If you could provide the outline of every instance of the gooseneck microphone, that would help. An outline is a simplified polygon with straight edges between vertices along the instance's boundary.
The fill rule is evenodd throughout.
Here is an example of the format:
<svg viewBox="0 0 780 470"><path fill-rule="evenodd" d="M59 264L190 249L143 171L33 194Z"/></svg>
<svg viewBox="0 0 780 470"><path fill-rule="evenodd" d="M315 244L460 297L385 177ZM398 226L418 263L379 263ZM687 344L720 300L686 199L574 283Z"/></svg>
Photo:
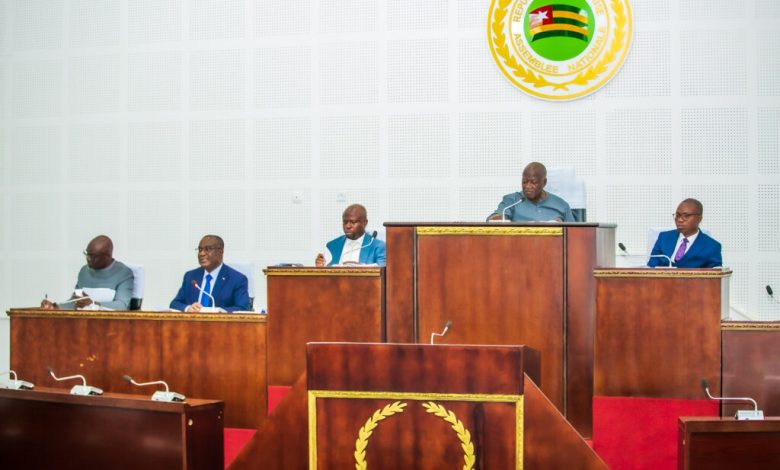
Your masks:
<svg viewBox="0 0 780 470"><path fill-rule="evenodd" d="M505 207L502 211L502 217L500 221L501 222L511 222L511 220L507 220L506 217L507 210L521 203L525 200L525 197L521 195L519 200Z"/></svg>
<svg viewBox="0 0 780 470"><path fill-rule="evenodd" d="M767 285L765 286L767 294L771 297L773 297L773 290L771 286L769 285Z"/></svg>
<svg viewBox="0 0 780 470"><path fill-rule="evenodd" d="M77 395L82 395L86 396L91 395L102 395L104 391L98 388L88 385L84 376L82 375L74 375L60 378L56 376L52 368L47 366L47 370L52 377L57 381L62 381L74 379L82 379L82 385L76 385L71 389L70 394Z"/></svg>
<svg viewBox="0 0 780 470"><path fill-rule="evenodd" d="M623 252L623 255L628 256L630 256L625 246L622 242L619 242L618 245L619 249Z"/></svg>
<svg viewBox="0 0 780 470"><path fill-rule="evenodd" d="M668 261L668 266L665 267L671 268L674 267L673 264L672 258L666 255L660 254L656 254L658 255L650 255L649 258L662 258ZM661 266L657 266L655 267L659 267Z"/></svg>
<svg viewBox="0 0 780 470"><path fill-rule="evenodd" d="M444 337L452 326L452 321L448 320L445 325L444 328L441 333L432 333L430 339L430 344L433 345L434 343L434 339L436 336L440 337Z"/></svg>
<svg viewBox="0 0 780 470"><path fill-rule="evenodd" d="M165 391L160 391L162 390L155 391L151 398L153 401L172 402L184 402L187 398L183 395L175 392L171 392L166 382L161 380L142 383L135 382L129 375L123 375L124 380L136 386L145 386L161 384L165 387Z"/></svg>
<svg viewBox="0 0 780 470"><path fill-rule="evenodd" d="M35 387L32 383L22 380L18 380L17 375L14 370L10 370L6 371L0 372L0 376L9 374L9 379L0 379L0 389L25 390L31 390Z"/></svg>
<svg viewBox="0 0 780 470"><path fill-rule="evenodd" d="M215 299L210 293L201 288L197 281L192 280L192 286L198 290L201 294L206 296L210 298L212 303L212 307L202 307L201 310L203 312L214 312L218 311ZM198 300L200 300L200 296L199 298Z"/></svg>
<svg viewBox="0 0 780 470"><path fill-rule="evenodd" d="M342 253L341 256L356 251L361 250L364 248L368 247L373 244L374 241L377 237L378 233L375 229L371 234L371 240L366 244L359 247L354 247Z"/></svg>
<svg viewBox="0 0 780 470"><path fill-rule="evenodd" d="M735 417L738 420L763 420L764 418L763 411L758 409L756 401L754 399L747 397L715 397L710 394L708 382L706 378L701 378L701 385L709 399L724 402L752 402L754 410L737 410Z"/></svg>

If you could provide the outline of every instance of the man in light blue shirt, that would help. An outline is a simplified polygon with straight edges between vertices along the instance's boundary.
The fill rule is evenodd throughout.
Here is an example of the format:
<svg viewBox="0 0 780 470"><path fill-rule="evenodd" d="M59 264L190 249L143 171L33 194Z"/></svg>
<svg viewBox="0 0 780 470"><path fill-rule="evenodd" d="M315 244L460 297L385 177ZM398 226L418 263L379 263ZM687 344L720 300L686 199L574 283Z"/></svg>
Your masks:
<svg viewBox="0 0 780 470"><path fill-rule="evenodd" d="M522 177L522 192L516 192L505 195L495 211L489 216L487 220L507 220L512 222L541 221L575 222L573 215L568 203L561 198L543 190L547 183L547 172L545 166L537 162L532 162L525 167Z"/></svg>

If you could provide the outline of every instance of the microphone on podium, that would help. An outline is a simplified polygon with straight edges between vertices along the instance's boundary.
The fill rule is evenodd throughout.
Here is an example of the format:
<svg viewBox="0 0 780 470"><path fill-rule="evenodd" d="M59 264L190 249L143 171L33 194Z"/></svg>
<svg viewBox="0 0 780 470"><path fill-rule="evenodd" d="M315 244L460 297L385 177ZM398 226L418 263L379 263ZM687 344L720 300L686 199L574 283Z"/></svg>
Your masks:
<svg viewBox="0 0 780 470"><path fill-rule="evenodd" d="M86 396L91 395L102 395L104 391L98 388L88 385L84 376L82 375L74 375L60 378L56 376L52 368L47 366L48 373L57 381L63 381L72 379L76 379L80 378L82 381L82 385L74 385L69 394Z"/></svg>
<svg viewBox="0 0 780 470"><path fill-rule="evenodd" d="M155 391L151 398L153 401L172 402L184 402L187 398L183 395L175 392L171 392L166 382L161 380L142 383L135 382L129 375L123 375L124 380L136 386L146 386L158 384L164 385L166 391L160 391L162 390Z"/></svg>
<svg viewBox="0 0 780 470"><path fill-rule="evenodd" d="M34 384L23 380L18 380L17 374L12 370L0 372L0 376L8 374L10 379L0 379L0 389L27 390L31 390L34 388Z"/></svg>
<svg viewBox="0 0 780 470"><path fill-rule="evenodd" d="M436 336L443 337L447 334L452 325L452 321L448 320L446 323L444 328L441 333L435 333L435 332L431 334L430 343L432 346L434 343L434 339Z"/></svg>
<svg viewBox="0 0 780 470"><path fill-rule="evenodd" d="M377 237L378 233L375 229L371 234L371 240L366 244L359 247L354 247L342 253L342 255L354 252L355 251L362 250L362 249L372 245L374 241Z"/></svg>
<svg viewBox="0 0 780 470"><path fill-rule="evenodd" d="M669 256L661 254L657 254L659 255L650 255L649 258L662 258L668 261L668 266L664 267L673 268L673 266L674 268L672 259ZM662 267L660 266L655 266L658 267Z"/></svg>
<svg viewBox="0 0 780 470"><path fill-rule="evenodd" d="M208 292L201 288L197 281L192 280L192 286L198 290L201 294L206 296L211 299L212 306L208 307L201 307L200 312L207 313L216 313L220 311L216 304L215 298Z"/></svg>
<svg viewBox="0 0 780 470"><path fill-rule="evenodd" d="M763 411L758 409L756 401L754 399L747 397L714 397L710 394L708 382L706 378L701 378L701 385L709 399L713 400L727 402L725 401L736 402L752 402L754 410L738 410L735 416L736 420L763 420L764 418Z"/></svg>
<svg viewBox="0 0 780 470"><path fill-rule="evenodd" d="M525 200L525 197L521 195L519 200L505 207L502 211L501 215L501 219L490 219L487 221L491 222L495 222L508 223L513 221L507 219L506 216L507 210L521 203Z"/></svg>
<svg viewBox="0 0 780 470"><path fill-rule="evenodd" d="M619 242L618 245L619 249L623 252L623 255L628 256L630 256L625 246L622 242Z"/></svg>

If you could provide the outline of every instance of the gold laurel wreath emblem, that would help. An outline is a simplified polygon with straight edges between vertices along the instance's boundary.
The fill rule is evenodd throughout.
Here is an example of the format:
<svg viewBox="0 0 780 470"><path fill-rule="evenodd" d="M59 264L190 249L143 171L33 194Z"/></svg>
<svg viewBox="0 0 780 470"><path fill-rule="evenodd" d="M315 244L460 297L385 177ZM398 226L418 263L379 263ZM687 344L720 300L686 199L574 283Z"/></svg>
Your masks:
<svg viewBox="0 0 780 470"><path fill-rule="evenodd" d="M379 422L395 414L403 412L407 404L397 401L375 411L372 415L359 430L358 437L355 444L355 451L354 453L356 470L367 470L367 463L365 459L368 441ZM472 442L470 433L452 411L447 410L446 408L433 402L428 402L422 404L426 411L438 417L451 424L452 429L455 431L464 452L464 463L463 470L472 470L475 462L474 446Z"/></svg>
<svg viewBox="0 0 780 470"><path fill-rule="evenodd" d="M456 418L454 412L448 410L441 405L431 402L422 404L428 413L431 413L447 422L451 424L452 429L456 432L457 436L461 443L461 446L464 452L464 461L463 470L472 470L475 462L474 447L471 438L470 432L466 429L461 421Z"/></svg>
<svg viewBox="0 0 780 470"><path fill-rule="evenodd" d="M548 86L553 87L553 90L568 90L568 85L585 85L606 71L609 64L614 61L625 42L626 12L622 3L618 0L612 0L611 4L615 17L615 34L607 52L597 64L593 65L570 80L562 83L554 83L524 67L509 53L509 49L503 29L505 20L511 0L498 0L499 7L495 10L491 24L491 28L494 34L491 39L495 51L503 60L507 67L511 69L513 74L525 82L533 85L538 88Z"/></svg>
<svg viewBox="0 0 780 470"><path fill-rule="evenodd" d="M407 404L398 401L387 405L380 410L376 410L360 429L358 435L355 445L355 450L354 455L356 464L355 465L356 470L367 470L367 464L365 459L366 455L366 449L368 441L379 422L397 413L402 413Z"/></svg>

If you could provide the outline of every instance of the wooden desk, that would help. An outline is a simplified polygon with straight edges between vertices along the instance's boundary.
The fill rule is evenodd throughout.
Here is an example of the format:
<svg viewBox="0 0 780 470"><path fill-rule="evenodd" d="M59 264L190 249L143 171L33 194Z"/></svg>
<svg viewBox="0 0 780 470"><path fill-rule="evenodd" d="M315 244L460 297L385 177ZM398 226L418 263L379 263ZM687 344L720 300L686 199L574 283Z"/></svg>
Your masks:
<svg viewBox="0 0 780 470"><path fill-rule="evenodd" d="M223 407L222 401L189 399L184 403L167 403L151 401L149 396L117 394L106 394L102 396L77 396L68 394L68 390L37 387L33 391L0 390L0 454L3 468L50 468L79 470L104 468L119 469L221 469L224 465Z"/></svg>
<svg viewBox="0 0 780 470"><path fill-rule="evenodd" d="M700 399L704 397L700 379L705 376L709 381L712 394L719 394L721 389L721 354L720 321L728 303L723 301L722 294L728 293L728 282L731 272L718 269L599 269L595 269L597 311L594 365L594 395L613 396Z"/></svg>
<svg viewBox="0 0 780 470"><path fill-rule="evenodd" d="M431 332L440 332L448 320L452 321L452 330L438 343L461 344L525 344L540 351L542 359L541 389L583 435L590 435L592 386L593 329L595 322L595 283L591 271L597 266L614 266L614 225L587 223L486 224L482 223L386 223L387 231L387 341L428 343Z"/></svg>
<svg viewBox="0 0 780 470"><path fill-rule="evenodd" d="M257 428L265 417L267 402L266 371L266 326L264 316L244 314L217 314L75 311L29 309L12 309L7 313L11 318L11 366L20 376L41 386L58 384L49 375L46 368L50 366L60 375L84 374L89 383L109 392L136 393L142 390L124 381L122 377L127 374L139 381L165 379L173 390L188 396L212 397L226 402L225 423L227 427Z"/></svg>
<svg viewBox="0 0 780 470"><path fill-rule="evenodd" d="M780 468L780 418L768 418L762 421L737 421L733 418L712 418L680 417L678 423L678 445L679 449L678 468L682 470L730 470L734 469L773 470Z"/></svg>
<svg viewBox="0 0 780 470"><path fill-rule="evenodd" d="M269 267L263 271L267 275L268 319L268 385L292 385L306 369L306 343L317 341L381 342L385 340L384 323L384 267L363 267L345 268L339 267L319 268Z"/></svg>
<svg viewBox="0 0 780 470"><path fill-rule="evenodd" d="M780 416L780 322L721 322L722 346L723 395L734 397L751 397L757 401L759 408L763 410L766 416ZM733 405L724 405L722 416L734 416L737 409L746 409L744 404L738 408Z"/></svg>

